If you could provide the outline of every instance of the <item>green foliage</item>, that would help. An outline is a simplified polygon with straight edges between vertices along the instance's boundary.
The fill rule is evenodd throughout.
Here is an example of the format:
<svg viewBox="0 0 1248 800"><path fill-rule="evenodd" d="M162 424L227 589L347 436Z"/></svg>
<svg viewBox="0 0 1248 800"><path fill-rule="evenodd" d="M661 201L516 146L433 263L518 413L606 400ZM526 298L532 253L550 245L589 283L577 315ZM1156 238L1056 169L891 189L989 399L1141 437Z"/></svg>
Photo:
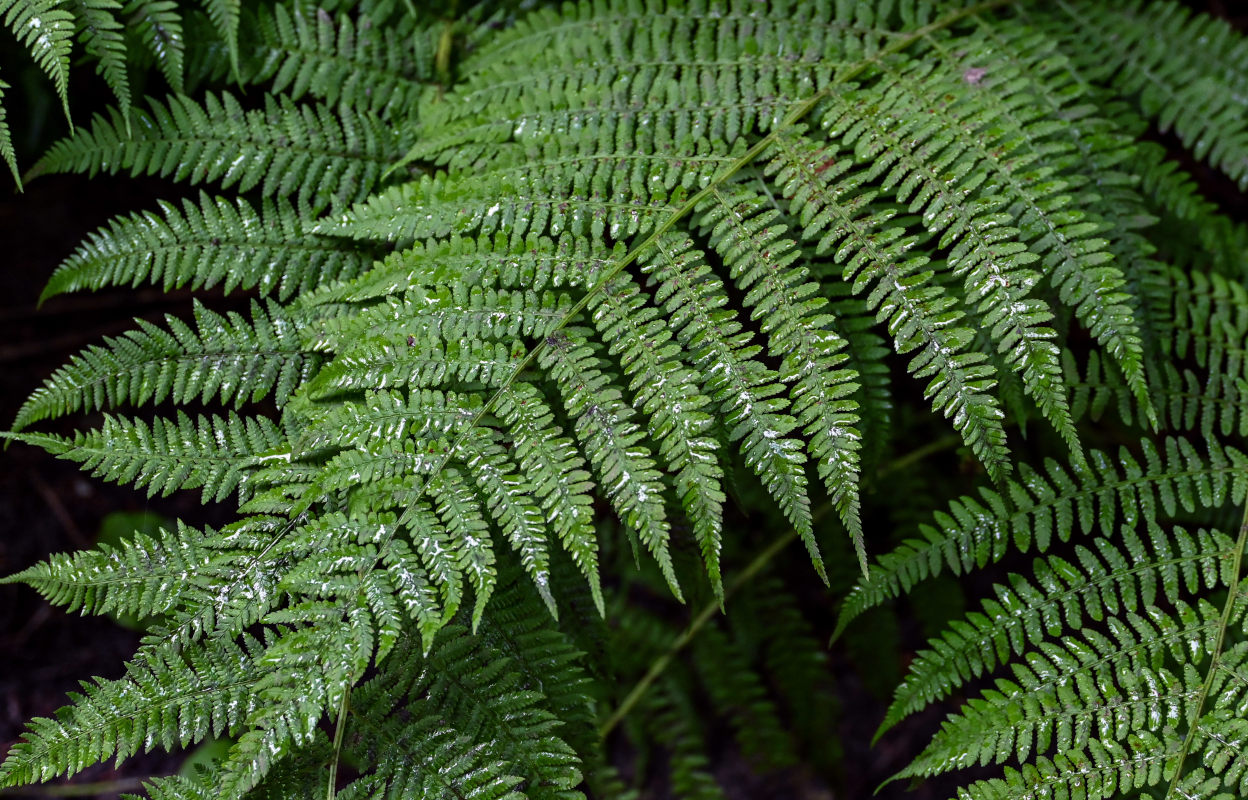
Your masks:
<svg viewBox="0 0 1248 800"><path fill-rule="evenodd" d="M437 798L724 797L714 761L727 753L775 782L840 770L833 671L822 640L846 634L858 665L910 663L879 732L934 704L971 698L896 776L916 780L975 765L998 770L959 789L963 798L1156 796L1218 799L1244 794L1245 529L1248 483L1246 228L1219 211L1149 128L1173 132L1187 153L1242 186L1248 177L1242 104L1248 67L1240 34L1170 3L751 2L594 0L560 6L500 1L430 12L387 0L181 5L173 0L29 0L0 6L63 100L74 33L119 103L53 146L30 171L155 175L215 192L114 218L65 259L42 296L145 284L197 293L188 315L147 322L76 354L30 395L6 435L153 495L200 488L205 502L235 500L240 519L219 529L183 525L52 558L11 576L71 611L143 617L148 632L122 679L89 683L55 719L37 719L0 768L0 786L46 781L112 757L221 739L229 750L200 770L148 783L151 798ZM941 631L911 660L892 650L905 631L886 607L934 577L953 575L984 601L932 603L922 621ZM99 426L63 435L32 430L56 417L103 412ZM807 551L783 576L758 577L792 539ZM132 106L130 94L155 89L149 65L173 92ZM842 600L835 631L823 630L830 595ZM214 291L253 294L244 312ZM849 628L870 609L876 630Z"/></svg>

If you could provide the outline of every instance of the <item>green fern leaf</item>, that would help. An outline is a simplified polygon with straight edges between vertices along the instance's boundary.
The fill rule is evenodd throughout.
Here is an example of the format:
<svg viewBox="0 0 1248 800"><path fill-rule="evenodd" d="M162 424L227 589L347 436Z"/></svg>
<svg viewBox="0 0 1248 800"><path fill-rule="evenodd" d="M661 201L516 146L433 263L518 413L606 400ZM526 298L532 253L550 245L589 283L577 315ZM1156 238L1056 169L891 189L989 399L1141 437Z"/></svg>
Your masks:
<svg viewBox="0 0 1248 800"><path fill-rule="evenodd" d="M195 302L196 330L170 315L165 318L169 331L139 319L139 328L121 336L106 338L104 346L90 346L53 374L21 407L12 428L19 431L37 422L79 411L161 402L168 399L177 404L212 400L232 401L236 407L272 395L279 406L287 401L293 389L309 377L321 362L317 355L302 348L292 318L278 305L270 303L266 309L253 302L251 322L232 312L223 317Z"/></svg>
<svg viewBox="0 0 1248 800"><path fill-rule="evenodd" d="M68 102L69 59L75 30L73 14L61 7L61 0L0 0L0 12L6 25L29 53L40 68L53 82L58 97L61 101L67 120L70 116ZM14 163L7 149L4 153L12 168Z"/></svg>
<svg viewBox="0 0 1248 800"><path fill-rule="evenodd" d="M1047 462L1045 472L1029 469L1003 493L981 488L979 498L964 496L935 516L935 525L920 526L921 539L911 539L876 561L871 570L871 581L855 587L842 607L837 634L858 614L906 591L918 582L939 574L947 567L957 575L999 561L1011 550L1045 552L1051 546L1054 534L1063 542L1076 533L1108 535L1118 530L1120 524L1157 524L1159 512L1172 515L1180 508L1190 511L1229 502L1241 504L1248 496L1248 483L1242 473L1248 459L1242 452L1210 441L1204 457L1186 439L1170 438L1163 441L1161 453L1149 440L1142 440L1144 464L1123 448L1116 459L1096 450L1088 453L1088 466L1072 474L1055 462Z"/></svg>
<svg viewBox="0 0 1248 800"><path fill-rule="evenodd" d="M127 27L139 40L157 65L173 92L179 95L184 94L184 71L185 41L182 16L175 0L128 0L122 12L127 19ZM142 131L144 124L134 126Z"/></svg>
<svg viewBox="0 0 1248 800"><path fill-rule="evenodd" d="M204 8L213 26L224 41L230 62L232 74L237 78L241 75L239 65L239 44L238 40L239 26L242 8L242 0L203 0Z"/></svg>
<svg viewBox="0 0 1248 800"><path fill-rule="evenodd" d="M372 111L384 117L410 115L426 86L422 80L432 73L431 59L417 59L409 40L422 36L412 17L405 15L395 24L379 24L367 13L355 15L279 5L271 10L261 9L248 22L249 33L257 40L249 45L256 51L257 64L247 80L254 83L271 82L273 92L283 92L297 100L308 94L330 104L342 103Z"/></svg>
<svg viewBox="0 0 1248 800"><path fill-rule="evenodd" d="M180 207L161 201L159 214L146 212L116 219L93 234L55 270L40 298L40 302L67 292L144 283L158 284L167 291L174 288L211 289L218 285L225 291L257 289L264 294L275 293L282 301L324 283L350 278L364 271L371 261L371 253L345 249L326 239L303 234L304 220L286 200L264 200L259 214L244 200L229 201L200 193L197 205L185 199Z"/></svg>
<svg viewBox="0 0 1248 800"><path fill-rule="evenodd" d="M127 68L127 52L123 25L117 18L124 13L122 4L116 0L71 0L69 5L76 19L87 54L98 61L96 68L112 91L123 114L127 114L132 102L130 79Z"/></svg>
<svg viewBox="0 0 1248 800"><path fill-rule="evenodd" d="M208 647L179 654L166 649L129 664L125 678L83 684L83 694L70 694L72 704L58 714L58 719L36 718L23 738L9 753L0 771L0 785L9 786L46 780L57 775L71 775L107 757L125 758L134 753L149 751L159 744L166 749L191 744L209 736L233 735L262 702L255 692L264 675L265 665L256 658L263 648L254 638L244 636L242 647L228 640L216 640Z"/></svg>
<svg viewBox="0 0 1248 800"><path fill-rule="evenodd" d="M54 454L80 463L95 475L148 490L149 495L166 495L178 489L202 488L204 502L223 499L237 489L244 498L250 490L246 470L263 454L284 444L286 440L280 429L265 417L245 418L232 414L227 418L200 416L196 422L180 411L175 420L157 418L151 424L106 415L103 426L92 432L78 433L72 438L18 435L30 439Z"/></svg>
<svg viewBox="0 0 1248 800"><path fill-rule="evenodd" d="M231 94L207 95L203 104L177 95L164 104L149 99L149 112L135 109L130 116L137 137L127 138L122 114L113 109L106 118L97 114L91 127L55 144L31 171L31 175L71 172L99 172L161 175L196 184L210 180L245 192L258 187L264 196L291 196L300 207L309 206L313 211L342 206L363 198L377 183L385 166L401 149L401 136L369 113L321 106L298 106L286 97L265 97L264 109L246 111Z"/></svg>

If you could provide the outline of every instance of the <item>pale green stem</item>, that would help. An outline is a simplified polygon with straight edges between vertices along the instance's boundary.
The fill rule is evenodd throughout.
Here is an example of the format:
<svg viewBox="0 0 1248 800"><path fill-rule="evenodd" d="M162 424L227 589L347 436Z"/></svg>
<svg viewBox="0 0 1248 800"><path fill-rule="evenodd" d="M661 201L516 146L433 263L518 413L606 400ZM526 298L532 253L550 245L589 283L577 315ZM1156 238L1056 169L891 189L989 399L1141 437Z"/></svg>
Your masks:
<svg viewBox="0 0 1248 800"><path fill-rule="evenodd" d="M599 738L605 738L632 710L675 657L715 615L721 607L721 599L715 599L703 606L687 627L672 643L664 653L652 663L649 669L610 716L599 728ZM723 597L724 602L757 575L780 553L799 537L797 529L789 529L754 557L727 585ZM882 466L876 474L883 476L904 468L932 454L962 444L958 436L949 436L929 443ZM817 521L835 509L835 505L830 501L819 506L812 515L812 522Z"/></svg>
<svg viewBox="0 0 1248 800"><path fill-rule="evenodd" d="M1195 739L1201 717L1216 675L1219 669L1227 632L1234 607L1240 596L1241 571L1245 545L1248 540L1248 503L1247 503L1234 550L1228 585L1228 594L1223 607L1213 647L1210 653L1210 661L1202 688L1189 715L1189 725L1165 796L1166 800L1174 797L1183 773L1184 764Z"/></svg>

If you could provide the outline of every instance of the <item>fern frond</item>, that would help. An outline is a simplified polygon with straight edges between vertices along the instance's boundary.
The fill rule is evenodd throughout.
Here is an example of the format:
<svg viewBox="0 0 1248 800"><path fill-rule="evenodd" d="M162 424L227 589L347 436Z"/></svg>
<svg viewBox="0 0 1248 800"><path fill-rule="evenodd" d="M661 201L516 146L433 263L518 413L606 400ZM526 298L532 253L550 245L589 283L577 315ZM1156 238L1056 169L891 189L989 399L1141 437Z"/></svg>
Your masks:
<svg viewBox="0 0 1248 800"><path fill-rule="evenodd" d="M1064 49L1077 55L1080 66L1096 79L1110 83L1114 89L1135 100L1145 115L1155 119L1163 132L1172 129L1198 159L1206 160L1239 184L1241 190L1248 185L1248 133L1242 117L1242 91L1248 76L1248 47L1227 23L1205 15L1194 15L1180 4L1169 1L1146 5L1136 2L1109 9L1086 0L1063 0L1045 9L1037 21L1067 45Z"/></svg>
<svg viewBox="0 0 1248 800"><path fill-rule="evenodd" d="M242 0L203 0L203 6L213 26L224 41L231 66L232 74L236 77L240 76L239 62L239 45L238 38L240 21L242 10ZM276 86L274 91L279 90Z"/></svg>
<svg viewBox="0 0 1248 800"><path fill-rule="evenodd" d="M1143 463L1123 447L1115 457L1099 451L1088 452L1088 466L1070 471L1050 459L1043 472L1029 468L999 491L983 488L978 497L964 496L952 502L947 512L937 512L933 524L920 526L921 539L910 539L872 564L870 582L856 586L842 607L837 629L838 633L860 613L904 592L918 582L942 573L947 568L958 575L1000 560L1009 550L1046 552L1055 538L1066 542L1073 534L1112 535L1120 525L1158 524L1160 512L1172 516L1181 508L1189 512L1230 502L1240 504L1248 498L1248 483L1242 470L1248 465L1248 456L1216 441L1206 442L1207 452L1203 455L1184 438L1167 438L1158 446L1146 439L1141 442Z"/></svg>
<svg viewBox="0 0 1248 800"><path fill-rule="evenodd" d="M21 175L17 165L16 154L13 147L11 134L7 120L7 112L3 103L5 91L12 87L6 82L0 79L0 155L8 166L14 178L16 186L21 190L22 184Z"/></svg>
<svg viewBox="0 0 1248 800"><path fill-rule="evenodd" d="M76 434L71 438L17 434L18 438L29 438L57 456L78 462L95 476L147 489L149 495L166 495L176 490L201 488L204 502L222 500L237 489L244 498L249 492L248 470L261 455L284 444L286 440L282 431L266 417L243 418L231 413L227 418L202 416L195 420L180 411L175 419L158 418L151 423L108 416L98 430Z"/></svg>
<svg viewBox="0 0 1248 800"><path fill-rule="evenodd" d="M341 349L344 344L365 338L402 342L408 339L452 341L479 341L483 339L511 339L517 337L543 337L561 323L572 304L570 297L564 293L478 288L463 288L453 285L429 288L418 286L411 288L401 297L390 298L355 315L336 318L326 324L321 345L328 349Z"/></svg>
<svg viewBox="0 0 1248 800"><path fill-rule="evenodd" d="M66 172L152 174L196 184L211 181L246 192L257 187L264 196L290 196L300 207L307 206L313 211L341 207L363 198L374 188L387 164L401 152L402 135L367 112L316 105L297 105L287 97L265 96L263 109L245 110L231 94L208 95L202 103L176 95L164 103L148 99L149 111L133 110L130 117L135 137L126 136L124 118L115 108L106 116L96 115L90 127L56 143L32 169L30 175Z"/></svg>
<svg viewBox="0 0 1248 800"><path fill-rule="evenodd" d="M123 758L161 746L167 749L194 743L208 736L234 735L263 702L254 692L268 669L258 657L264 646L251 636L243 636L241 646L223 638L181 654L165 648L128 664L126 677L112 681L83 682L83 694L70 693L71 704L58 713L58 719L36 718L22 740L9 753L0 769L0 785L10 786L46 780L57 775L70 775L109 757Z"/></svg>
<svg viewBox="0 0 1248 800"><path fill-rule="evenodd" d="M250 321L235 312L220 315L194 303L195 329L170 315L166 316L167 331L152 323L137 319L139 328L117 337L107 337L103 346L93 345L72 358L27 399L14 421L13 430L21 430L37 422L80 411L161 402L168 399L177 404L211 400L215 397L238 406L271 395L279 405L284 404L294 389L316 371L321 359L301 346L295 322L282 307L270 302L266 308L253 302Z"/></svg>
<svg viewBox="0 0 1248 800"><path fill-rule="evenodd" d="M351 278L364 271L373 258L368 251L344 248L331 240L304 234L305 220L285 199L263 200L259 214L247 201L212 198L201 191L197 203L185 199L180 207L160 201L160 213L144 212L112 220L107 226L93 233L56 269L40 297L40 303L63 293L114 286L156 284L167 290L187 286L193 289L210 289L220 285L225 292L254 289L284 300L324 284Z"/></svg>
<svg viewBox="0 0 1248 800"><path fill-rule="evenodd" d="M963 352L974 336L971 329L959 324L964 315L954 308L956 301L931 281L928 256L906 256L916 240L899 225L886 227L894 213L871 206L875 190L856 191L866 177L859 171L842 178L850 162L838 169L823 169L829 157L811 159L818 150L808 141L782 135L776 139L771 170L778 173L776 180L809 239L822 233L817 248L823 253L839 245L835 260L844 263L844 281L853 284L856 293L869 291L867 302L888 325L897 353L917 351L909 366L917 378L933 376L924 393L947 416L994 478L1001 476L1006 464L1005 434L1001 422L1003 416L993 395L988 393L996 383L993 370L981 353Z"/></svg>
<svg viewBox="0 0 1248 800"><path fill-rule="evenodd" d="M323 367L306 386L309 397L320 399L336 394L371 388L442 386L452 382L478 382L487 387L502 387L525 357L525 348L521 342L461 341L442 341L436 338L412 334L406 341L393 337L365 337L348 346L328 364Z"/></svg>
<svg viewBox="0 0 1248 800"><path fill-rule="evenodd" d="M710 230L710 244L725 259L737 289L746 292L744 301L767 338L769 355L782 359L779 379L790 388L791 408L809 439L808 448L818 462L818 471L850 535L864 572L867 566L858 492L860 434L858 430L857 403L850 396L858 387L856 370L843 366L845 342L832 328L833 318L825 312L826 302L818 296L819 285L805 280L805 270L794 265L800 255L794 242L783 237L787 228L778 222L781 212L751 190L729 196L716 188L697 222Z"/></svg>
<svg viewBox="0 0 1248 800"><path fill-rule="evenodd" d="M591 296L590 307L596 327L604 341L614 342L608 350L619 359L634 396L633 406L646 415L651 436L660 446L660 455L675 473L676 490L694 530L714 591L723 594L719 561L724 495L722 487L723 474L715 451L718 445L710 431L711 418L705 410L711 401L695 385L696 374L680 362L681 349L646 293L626 276L616 276L608 286Z"/></svg>
<svg viewBox="0 0 1248 800"><path fill-rule="evenodd" d="M127 52L124 27L117 17L125 13L119 0L71 0L69 6L73 11L87 54L98 61L96 68L112 91L123 114L127 114L132 102L130 79L127 67Z"/></svg>
<svg viewBox="0 0 1248 800"><path fill-rule="evenodd" d="M593 484L584 462L572 442L553 421L553 412L539 392L530 384L514 383L502 397L497 412L507 423L514 447L515 457L532 484L534 496L542 503L547 523L552 526L577 567L587 580L594 602L600 613L605 612L598 568L598 545L590 494Z"/></svg>
<svg viewBox="0 0 1248 800"><path fill-rule="evenodd" d="M1146 543L1128 527L1118 533L1118 543L1098 538L1090 546L1078 546L1071 561L1054 556L1035 560L1030 578L1011 574L1008 586L996 586L995 598L984 602L982 610L969 615L919 654L897 692L879 731L886 731L909 714L944 696L957 683L977 678L1014 656L1021 656L1032 643L1120 615L1144 613L1161 601L1177 602L1181 593L1190 595L1215 586L1234 551L1234 539L1218 532L1174 530L1168 535L1160 527L1150 526ZM1026 758L1028 747L1021 737L1012 736L1005 740L980 738L982 750L967 749L964 758L973 763L978 753L991 753L1001 741L1017 741L1020 761ZM1059 743L1058 750L1082 746L1083 742ZM1034 693L1035 686L1020 690Z"/></svg>
<svg viewBox="0 0 1248 800"><path fill-rule="evenodd" d="M652 454L632 418L634 413L621 399L613 378L598 367L603 362L588 338L589 330L570 326L552 337L551 345L540 352L538 361L557 385L568 417L573 421L573 430L594 471L596 477L619 516L650 550L674 594L682 597L669 551L670 526L663 500L664 488Z"/></svg>
<svg viewBox="0 0 1248 800"><path fill-rule="evenodd" d="M208 529L200 532L178 523L175 531L164 531L157 538L139 532L118 547L102 544L96 549L60 555L3 579L5 583L23 582L33 587L50 603L87 614L127 614L139 617L154 617L176 608L188 582L201 582L207 577L202 571L212 558L215 531Z"/></svg>
<svg viewBox="0 0 1248 800"><path fill-rule="evenodd" d="M185 41L182 15L175 0L128 0L122 13L128 20L128 29L136 36L160 70L175 95L184 94L184 73ZM134 126L141 129L143 125Z"/></svg>
<svg viewBox="0 0 1248 800"><path fill-rule="evenodd" d="M61 101L66 117L69 118L68 93L69 60L75 28L73 15L61 6L61 0L0 0L0 11L5 24L30 54L38 66L53 82L57 96Z"/></svg>
<svg viewBox="0 0 1248 800"><path fill-rule="evenodd" d="M472 238L453 236L449 240L420 243L389 255L359 277L304 294L300 301L312 307L340 304L373 304L387 297L398 295L415 286L436 286L454 282L467 286L544 291L550 288L594 286L613 261L623 257L625 249L619 245L609 248L601 242L565 234L557 238L532 237L513 244L499 233L493 237Z"/></svg>

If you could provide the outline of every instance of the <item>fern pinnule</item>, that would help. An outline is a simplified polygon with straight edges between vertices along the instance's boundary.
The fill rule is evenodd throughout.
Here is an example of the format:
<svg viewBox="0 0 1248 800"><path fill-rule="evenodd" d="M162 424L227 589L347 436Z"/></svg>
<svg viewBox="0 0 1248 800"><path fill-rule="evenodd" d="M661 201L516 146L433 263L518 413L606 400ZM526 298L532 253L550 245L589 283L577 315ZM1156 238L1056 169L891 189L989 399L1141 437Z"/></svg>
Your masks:
<svg viewBox="0 0 1248 800"><path fill-rule="evenodd" d="M573 421L572 430L590 464L594 476L618 514L636 534L655 558L674 594L681 596L668 545L671 528L663 498L664 486L652 452L634 420L635 413L622 399L613 377L603 371L599 348L589 338L590 330L571 326L551 337L551 344L539 353L539 365L546 370L557 388L567 415Z"/></svg>
<svg viewBox="0 0 1248 800"><path fill-rule="evenodd" d="M308 206L312 211L342 207L366 197L379 181L386 166L402 149L402 135L368 112L317 105L298 105L285 96L265 96L263 109L247 110L230 93L209 94L202 103L177 94L164 103L149 99L147 112L136 108L130 114L134 135L127 135L123 116L114 108L108 116L96 115L90 127L56 143L30 171L30 176L72 171L161 175L194 184L210 181L245 192L257 187L264 196L289 196L300 207Z"/></svg>
<svg viewBox="0 0 1248 800"><path fill-rule="evenodd" d="M872 581L854 587L843 606L837 627L838 635L855 616L910 589L914 584L949 569L956 575L999 561L1011 550L1046 552L1055 540L1066 541L1077 535L1111 535L1119 530L1119 524L1156 524L1167 514L1246 502L1248 487L1242 471L1248 458L1238 450L1215 441L1206 442L1204 455L1185 438L1170 437L1157 444L1142 439L1142 460L1123 448L1115 458L1100 451L1089 451L1087 467L1070 470L1051 460L1042 471L1028 467L1001 492L981 488L978 497L964 496L952 502L947 512L937 512L933 525L920 526L921 539L913 537L871 564Z"/></svg>
<svg viewBox="0 0 1248 800"><path fill-rule="evenodd" d="M646 292L626 275L618 275L603 290L591 296L589 309L601 338L612 343L608 351L619 360L633 396L633 406L647 417L651 438L659 444L659 454L675 473L676 493L691 524L714 590L722 594L722 580L719 563L723 517L723 471L718 460L718 443L711 431L710 401L695 384L696 374L681 362L681 348Z"/></svg>
<svg viewBox="0 0 1248 800"><path fill-rule="evenodd" d="M840 168L828 163L836 160L834 152L801 137L777 136L771 169L806 238L818 238L818 251L835 250L835 261L844 262L843 281L852 284L856 293L869 292L866 303L888 322L896 353L916 352L909 367L917 378L931 377L924 393L955 423L959 431L992 475L999 475L1006 461L1005 434L997 401L990 392L997 382L982 353L964 352L974 336L970 328L959 324L964 318L955 301L933 282L928 256L906 254L918 240L901 225L890 224L895 212L871 205L877 194L875 190L856 191L866 177L860 171L845 175L851 161L843 159Z"/></svg>
<svg viewBox="0 0 1248 800"><path fill-rule="evenodd" d="M710 230L710 246L725 260L736 288L745 293L744 303L766 337L768 354L781 360L779 379L790 386L790 407L809 439L808 448L817 461L819 475L823 479L865 571L866 553L860 516L858 453L861 435L857 428L857 403L852 397L859 374L844 363L846 342L836 333L817 283L806 280L805 269L795 264L800 255L795 242L786 238L780 211L751 189L729 195L717 189L712 192L696 223Z"/></svg>
<svg viewBox="0 0 1248 800"><path fill-rule="evenodd" d="M78 462L96 476L146 489L149 495L166 495L178 489L200 489L205 502L222 500L237 490L245 498L250 490L248 470L268 451L286 446L286 437L279 427L266 417L241 417L232 412L227 418L202 416L194 419L179 411L175 419L157 418L152 423L106 415L103 425L94 431L79 432L70 438L44 435L14 434L14 438L28 440L60 457Z"/></svg>
<svg viewBox="0 0 1248 800"><path fill-rule="evenodd" d="M323 359L302 345L299 333L289 313L273 302L265 306L253 302L250 321L234 311L222 316L195 302L195 329L169 314L166 318L167 331L151 322L137 320L139 327L118 337L106 337L103 345L93 345L74 356L25 401L12 425L18 432L37 422L75 412L170 401L177 404L215 399L238 406L270 396L281 406L296 388L313 374Z"/></svg>
<svg viewBox="0 0 1248 800"><path fill-rule="evenodd" d="M226 292L255 289L264 294L273 294L283 301L327 283L353 278L367 269L374 254L366 250L344 247L332 240L305 234L306 221L286 199L264 199L258 212L245 199L214 198L201 192L197 202L183 200L181 207L161 201L159 213L143 212L113 219L108 226L93 233L55 270L40 296L40 302L67 292L149 283L168 290L185 286L198 290L220 286Z"/></svg>

